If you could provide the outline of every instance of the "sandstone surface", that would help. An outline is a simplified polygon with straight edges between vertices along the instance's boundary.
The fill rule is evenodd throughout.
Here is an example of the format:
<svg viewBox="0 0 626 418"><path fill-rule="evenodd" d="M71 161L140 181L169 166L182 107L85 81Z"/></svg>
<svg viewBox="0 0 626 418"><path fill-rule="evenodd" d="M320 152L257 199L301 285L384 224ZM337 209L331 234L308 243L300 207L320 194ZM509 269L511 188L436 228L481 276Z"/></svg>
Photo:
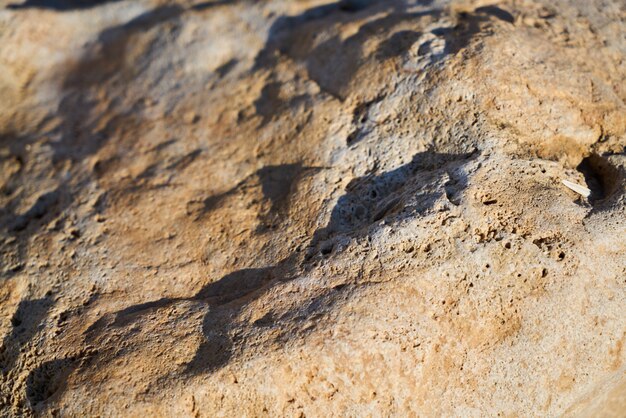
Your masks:
<svg viewBox="0 0 626 418"><path fill-rule="evenodd" d="M0 2L0 410L3 416L521 416L626 416L626 5L623 0L386 1L360 0L173 1L155 0L5 0ZM564 186L563 179L590 189L588 198Z"/></svg>

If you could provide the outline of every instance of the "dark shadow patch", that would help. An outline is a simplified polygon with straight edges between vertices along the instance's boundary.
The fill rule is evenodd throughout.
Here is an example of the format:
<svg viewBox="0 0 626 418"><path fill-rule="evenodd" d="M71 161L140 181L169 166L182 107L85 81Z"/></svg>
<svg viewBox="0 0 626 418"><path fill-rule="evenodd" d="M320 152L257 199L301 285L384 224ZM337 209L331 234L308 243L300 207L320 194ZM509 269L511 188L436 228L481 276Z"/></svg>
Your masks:
<svg viewBox="0 0 626 418"><path fill-rule="evenodd" d="M304 326L313 319L321 319L333 306L342 301L350 290L350 286L330 289L322 289L310 298L304 299L302 304L288 308L286 311L272 310L256 321L248 322L239 318L244 308L281 282L292 280L296 275L295 270L298 269L299 259L293 255L276 265L260 269L248 269L237 271L226 276L215 285L210 284L194 298L209 302L210 310L203 322L203 331L205 340L198 349L192 361L187 364L186 373L193 375L213 372L227 364L231 359L244 354L252 354L264 351L265 347L284 344L290 340L303 337L314 329L314 326ZM211 308L211 301L216 298L229 301L224 304ZM228 282L225 293L219 288Z"/></svg>
<svg viewBox="0 0 626 418"><path fill-rule="evenodd" d="M67 89L75 88L79 89L93 86L114 76L118 78L122 77L131 70L134 76L138 76L141 71L134 60L130 63L125 59L128 46L133 44L134 37L164 23L180 17L185 10L176 4L169 6L162 6L140 15L126 23L103 30L99 35L93 49L96 53L88 52L67 76L62 86Z"/></svg>
<svg viewBox="0 0 626 418"><path fill-rule="evenodd" d="M210 196L203 200L203 204L202 213L207 213L216 209L217 209L226 198L232 195L236 192L236 188L229 190L225 192Z"/></svg>
<svg viewBox="0 0 626 418"><path fill-rule="evenodd" d="M210 1L206 1L195 4L191 7L192 10L197 11L203 11L211 9L215 7L236 4L241 2L241 0L214 0Z"/></svg>
<svg viewBox="0 0 626 418"><path fill-rule="evenodd" d="M78 358L70 357L72 358L58 359L44 362L29 374L26 381L26 396L30 404L31 408L36 409L40 408L55 395L63 392L67 385L67 379L72 372L78 367Z"/></svg>
<svg viewBox="0 0 626 418"><path fill-rule="evenodd" d="M407 2L399 1L356 1L332 3L308 9L297 15L278 17L270 28L265 46L256 56L253 71L270 70L269 82L263 89L255 104L256 114L262 117L261 126L281 115L288 109L308 103L308 95L288 99L280 98L280 84L273 73L280 58L285 56L305 67L308 77L315 82L323 93L341 101L347 97L351 84L366 61L374 60L381 61L403 56L420 37L420 32L411 30L393 31L399 25L429 16L436 19L444 13L443 9L436 8L415 11L409 10ZM489 22L491 8L487 8L483 13L466 13L460 15L459 24L454 28L433 29L433 33L445 37L446 46L437 59L456 53L468 45L471 39L482 30L485 23ZM343 38L336 30L337 26L366 20L353 35ZM374 36L389 35L371 55L366 53L365 46ZM355 128L347 139L350 144L357 142L363 135L362 129ZM422 48L430 48L429 43ZM325 34L322 41L321 34Z"/></svg>
<svg viewBox="0 0 626 418"><path fill-rule="evenodd" d="M513 24L515 20L514 16L509 12L503 9L493 5L479 7L474 11L477 13L482 13L490 15L495 17L503 21Z"/></svg>
<svg viewBox="0 0 626 418"><path fill-rule="evenodd" d="M139 180L144 180L149 179L155 176L159 167L159 163L153 163L144 169L141 173L137 175L136 179Z"/></svg>
<svg viewBox="0 0 626 418"><path fill-rule="evenodd" d="M304 166L299 163L263 167L255 173L259 180L264 198L270 203L269 209L260 215L261 221L256 233L262 233L279 225L286 217L289 207L290 197L295 191L298 184L303 178L320 170L321 168Z"/></svg>
<svg viewBox="0 0 626 418"><path fill-rule="evenodd" d="M362 235L373 224L383 219L393 222L409 217L419 215L430 209L441 195L456 195L467 186L467 179L457 174L449 175L458 167L463 165L474 153L453 155L426 151L415 155L410 163L377 176L371 175L351 180L346 189L346 194L339 198L332 212L328 225L315 233L311 243L309 258L328 245L328 239L339 234L346 234L352 237ZM440 178L447 175L450 179L442 189L423 189L424 184L436 184Z"/></svg>
<svg viewBox="0 0 626 418"><path fill-rule="evenodd" d="M88 9L110 3L118 2L122 0L27 0L22 3L9 4L6 8L15 10L32 8L45 9L49 9L62 12L68 11Z"/></svg>
<svg viewBox="0 0 626 418"><path fill-rule="evenodd" d="M288 204L288 198L294 190L295 185L305 176L320 170L320 168L303 166L300 162L293 164L286 164L270 166L265 166L256 172L260 182L263 196L271 202L271 212L278 214L284 212Z"/></svg>
<svg viewBox="0 0 626 418"><path fill-rule="evenodd" d="M256 299L259 291L270 283L274 278L273 274L277 267L273 266L268 268L239 270L223 277L219 280L205 286L195 295L189 298L166 298L130 306L115 313L106 315L92 324L85 333L86 340L93 341L106 334L114 328L128 327L150 313L161 308L168 307L177 302L186 301L197 301L208 305L209 309L203 321L203 332L205 337L192 361L186 367L188 373L210 372L216 370L226 363L231 357L234 349L230 334L236 323L236 318L247 303Z"/></svg>
<svg viewBox="0 0 626 418"><path fill-rule="evenodd" d="M60 129L61 133L61 141L54 143L54 161L60 161L68 159L79 160L94 154L117 132L132 128L140 122L141 116L140 108L121 109L104 124L100 123L98 116L93 110L105 104L90 95L91 88L99 88L104 84L111 86L110 93L115 95L115 91L122 91L145 71L149 63L135 59L128 60L129 47L134 46L137 36L154 36L144 53L149 55L159 50L159 45L156 35L145 35L153 28L176 19L183 13L184 9L178 5L158 7L135 18L126 23L109 28L100 33L97 40L81 59L68 73L62 84L65 96L59 106L58 112L62 118ZM107 105L112 108L113 102Z"/></svg>
<svg viewBox="0 0 626 418"><path fill-rule="evenodd" d="M267 211L260 216L265 223L274 223L284 216L289 207L289 197L295 190L299 182L305 177L323 169L319 167L312 167L304 166L300 163L266 166L258 170L241 181L229 190L210 196L202 200L193 200L187 203L187 213L194 216L198 219L221 206L226 199L239 193L243 188L254 187L260 187L264 198L269 204Z"/></svg>
<svg viewBox="0 0 626 418"><path fill-rule="evenodd" d="M225 77L225 76L233 70L238 63L238 59L230 59L225 63L219 66L215 71L219 76L221 78Z"/></svg>
<svg viewBox="0 0 626 418"><path fill-rule="evenodd" d="M11 330L5 335L0 348L0 387L6 390L0 400L0 407L7 408L17 402L15 395L20 392L22 381L19 377L23 370L23 365L29 361L27 358L19 359L23 356L29 356L32 346L35 342L37 335L43 326L43 322L47 317L54 302L48 298L31 300L21 300L11 320ZM34 398L47 396L48 392L43 387L39 387L35 390L43 394L34 396ZM27 392L30 380L30 376L27 380ZM35 356L29 360L37 360Z"/></svg>
<svg viewBox="0 0 626 418"><path fill-rule="evenodd" d="M299 95L285 100L280 97L281 82L270 82L264 86L259 96L254 103L256 114L262 117L261 127L265 126L265 125L277 116L289 109L296 108L302 104L305 104L309 99L307 95Z"/></svg>
<svg viewBox="0 0 626 418"><path fill-rule="evenodd" d="M434 29L431 33L444 36L446 41L446 45L444 53L447 55L452 55L456 54L469 45L472 40L477 35L483 31L483 26L489 22L489 18L478 13L459 13L457 25L453 28L444 28Z"/></svg>
<svg viewBox="0 0 626 418"><path fill-rule="evenodd" d="M210 373L220 369L222 366L226 365L233 355L233 341L229 332L231 328L231 322L223 317L214 315L207 315L203 322L203 329L204 339L196 351L192 360L186 366L186 373L194 375L205 373Z"/></svg>
<svg viewBox="0 0 626 418"><path fill-rule="evenodd" d="M39 196L36 201L26 213L15 216L15 219L12 225L10 225L10 229L14 231L21 231L25 229L31 221L41 219L47 214L51 212L54 212L61 195L60 191L57 189Z"/></svg>
<svg viewBox="0 0 626 418"><path fill-rule="evenodd" d="M202 151L201 149L197 149L181 157L166 167L166 170L183 170L191 164L198 158Z"/></svg>
<svg viewBox="0 0 626 418"><path fill-rule="evenodd" d="M576 169L583 174L588 187L591 191L591 195L589 196L589 200L592 204L601 203L609 199L618 192L623 181L623 177L617 168L610 163L606 158L594 153L583 159Z"/></svg>
<svg viewBox="0 0 626 418"><path fill-rule="evenodd" d="M346 12L351 13L359 12L368 8L382 0L341 0L338 6L339 10Z"/></svg>
<svg viewBox="0 0 626 418"><path fill-rule="evenodd" d="M360 136L361 133L359 129L353 129L355 130L351 131L349 135L347 136L346 141L347 145L351 145L357 142L361 139Z"/></svg>
<svg viewBox="0 0 626 418"><path fill-rule="evenodd" d="M280 83L276 82L272 82L265 85L262 90L259 97L255 101L254 103L256 114L262 117L262 126L269 122L273 116L277 113L278 109L283 106L283 101L279 98L280 90Z"/></svg>
<svg viewBox="0 0 626 418"><path fill-rule="evenodd" d="M116 314L111 326L115 327L119 327L127 325L138 317L148 312L170 305L173 301L173 299L167 298L163 298L158 300L139 304L131 306L120 311Z"/></svg>
<svg viewBox="0 0 626 418"><path fill-rule="evenodd" d="M225 276L218 281L210 284L203 288L194 298L197 300L211 301L212 305L220 306L234 301L250 294L256 291L271 281L273 268L263 268L261 269L246 269L240 270Z"/></svg>
<svg viewBox="0 0 626 418"><path fill-rule="evenodd" d="M177 142L177 139L170 139L156 145L151 149L148 151L153 152L160 152Z"/></svg>
<svg viewBox="0 0 626 418"><path fill-rule="evenodd" d="M52 305L52 301L46 298L41 299L25 300L20 302L11 320L11 324L12 328L3 340L0 355L0 368L4 376L10 375L13 367L16 363L23 349L35 336L39 330L42 322L46 317Z"/></svg>
<svg viewBox="0 0 626 418"><path fill-rule="evenodd" d="M210 311L205 317L203 323L203 331L205 339L198 349L194 357L187 366L187 373L197 374L214 371L225 365L233 355L235 348L233 339L237 337L231 334L237 324L235 319L246 305L260 296L261 290L273 280L275 267L239 270L225 276L221 279L204 287L193 299L202 301L209 304Z"/></svg>
<svg viewBox="0 0 626 418"><path fill-rule="evenodd" d="M368 114L371 106L381 101L384 97L380 96L372 100L366 101L358 104L353 111L352 123L353 127L353 131L348 136L346 142L348 146L353 145L360 141L371 127L371 125L368 130Z"/></svg>
<svg viewBox="0 0 626 418"><path fill-rule="evenodd" d="M405 54L416 41L420 38L421 34L420 32L409 30L404 30L395 33L389 38L381 43L378 48L376 55L380 61Z"/></svg>
<svg viewBox="0 0 626 418"><path fill-rule="evenodd" d="M113 328L130 327L144 316L157 309L183 301L197 301L207 305L208 311L203 320L202 327L204 338L191 361L187 364L183 373L193 375L213 372L219 369L235 356L260 350L270 344L283 343L296 335L302 336L308 331L300 328L298 324L331 308L333 304L340 300L340 294L350 289L346 286L323 290L316 296L299 306L280 313L269 312L262 319L249 323L241 320L240 315L248 304L254 301L281 281L291 280L294 276L291 271L297 264L297 258L293 256L273 266L263 268L238 270L203 288L195 295L189 298L165 298L155 301L131 306L114 314L103 317L91 326L85 336L91 342L111 332ZM295 333L291 337L279 331L275 337L266 335L279 329L289 329Z"/></svg>

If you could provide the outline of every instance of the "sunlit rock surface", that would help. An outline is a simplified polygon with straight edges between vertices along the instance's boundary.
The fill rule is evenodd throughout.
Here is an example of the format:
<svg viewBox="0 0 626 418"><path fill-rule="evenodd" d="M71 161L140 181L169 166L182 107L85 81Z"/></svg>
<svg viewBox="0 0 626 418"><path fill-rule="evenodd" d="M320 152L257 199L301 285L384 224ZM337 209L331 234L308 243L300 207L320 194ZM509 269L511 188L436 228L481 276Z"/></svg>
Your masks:
<svg viewBox="0 0 626 418"><path fill-rule="evenodd" d="M621 0L399 1L345 0L179 1L0 0L0 407L2 415L125 416L624 416L626 393L626 196L626 8ZM591 190L588 199L563 185L564 179Z"/></svg>

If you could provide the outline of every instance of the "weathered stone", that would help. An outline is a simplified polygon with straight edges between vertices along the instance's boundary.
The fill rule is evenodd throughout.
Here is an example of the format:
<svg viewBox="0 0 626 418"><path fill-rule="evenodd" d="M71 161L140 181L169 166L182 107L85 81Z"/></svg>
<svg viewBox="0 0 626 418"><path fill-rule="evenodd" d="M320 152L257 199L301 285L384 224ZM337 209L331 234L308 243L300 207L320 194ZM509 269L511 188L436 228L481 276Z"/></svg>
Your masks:
<svg viewBox="0 0 626 418"><path fill-rule="evenodd" d="M625 10L620 0L390 1L271 0L265 1L74 1L11 0L0 2L0 262L1 406L3 414L239 416L621 416L624 412L626 315L626 75ZM581 195L563 185L564 180L590 190Z"/></svg>

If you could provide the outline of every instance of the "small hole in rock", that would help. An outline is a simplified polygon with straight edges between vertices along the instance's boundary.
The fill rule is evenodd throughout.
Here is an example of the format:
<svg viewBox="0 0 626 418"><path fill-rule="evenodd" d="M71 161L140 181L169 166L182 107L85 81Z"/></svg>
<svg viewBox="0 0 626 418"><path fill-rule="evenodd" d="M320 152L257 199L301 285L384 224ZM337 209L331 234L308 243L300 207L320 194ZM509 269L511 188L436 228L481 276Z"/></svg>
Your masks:
<svg viewBox="0 0 626 418"><path fill-rule="evenodd" d="M605 199L609 197L619 189L620 181L620 175L618 170L605 158L597 154L593 154L583 159L576 169L583 174L588 188L592 191L588 201L592 202Z"/></svg>
<svg viewBox="0 0 626 418"><path fill-rule="evenodd" d="M320 249L321 254L324 255L329 255L332 251L334 246L333 243L323 243Z"/></svg>
<svg viewBox="0 0 626 418"><path fill-rule="evenodd" d="M346 140L347 145L350 145L355 142L358 138L360 132L357 130L353 130L348 136Z"/></svg>

